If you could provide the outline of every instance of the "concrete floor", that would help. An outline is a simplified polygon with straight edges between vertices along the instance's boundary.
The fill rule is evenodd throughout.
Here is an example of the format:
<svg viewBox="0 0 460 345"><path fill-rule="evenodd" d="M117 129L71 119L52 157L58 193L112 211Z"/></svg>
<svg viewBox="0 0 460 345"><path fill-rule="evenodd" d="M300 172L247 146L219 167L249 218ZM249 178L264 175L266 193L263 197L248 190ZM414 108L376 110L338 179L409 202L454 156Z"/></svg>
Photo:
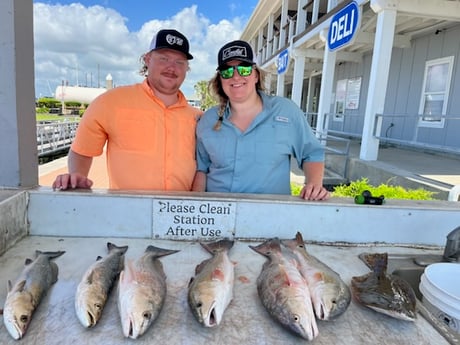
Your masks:
<svg viewBox="0 0 460 345"><path fill-rule="evenodd" d="M119 245L129 245L126 258L138 258L149 244L170 249L179 249L180 252L161 259L167 276L168 292L164 308L158 319L144 335L136 340L137 344L257 344L283 345L307 343L302 339L292 335L271 319L259 301L256 289L256 279L266 258L248 248L249 244L257 244L261 242L236 242L230 253L230 257L235 263L234 299L229 306L219 327L211 329L203 327L197 323L189 309L187 301L187 288L189 280L194 274L195 266L210 255L195 242L120 238L90 238L29 236L22 240L0 257L0 304L5 300L8 280L15 280L22 269L26 257L33 257L35 250L66 250L65 254L55 260L60 270L58 281L42 301L33 317L29 330L20 343L28 344L126 344L128 340L122 334L116 302L116 294L111 295L98 325L92 329L84 329L77 319L74 309L74 297L77 286L83 274L98 255L105 256L107 240ZM346 312L335 321L318 323L319 335L311 344L448 344L420 314L414 323L397 320L360 306L352 301ZM339 273L348 285L352 276L365 274L369 271L357 256L360 252L419 253L440 253L434 250L410 249L401 247L357 246L344 247L332 246L308 245L308 250ZM18 344L7 332L2 322L0 326L0 345Z"/></svg>

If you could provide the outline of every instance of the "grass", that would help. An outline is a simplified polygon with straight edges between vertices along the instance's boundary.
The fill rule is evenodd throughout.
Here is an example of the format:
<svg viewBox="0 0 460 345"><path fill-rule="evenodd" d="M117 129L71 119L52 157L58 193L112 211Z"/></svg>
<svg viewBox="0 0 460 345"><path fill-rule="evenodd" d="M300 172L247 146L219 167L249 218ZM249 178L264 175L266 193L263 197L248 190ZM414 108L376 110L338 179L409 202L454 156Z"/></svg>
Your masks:
<svg viewBox="0 0 460 345"><path fill-rule="evenodd" d="M43 113L39 114L38 112L36 115L36 120L37 122L48 121L79 121L81 117L77 116L63 116L55 114Z"/></svg>

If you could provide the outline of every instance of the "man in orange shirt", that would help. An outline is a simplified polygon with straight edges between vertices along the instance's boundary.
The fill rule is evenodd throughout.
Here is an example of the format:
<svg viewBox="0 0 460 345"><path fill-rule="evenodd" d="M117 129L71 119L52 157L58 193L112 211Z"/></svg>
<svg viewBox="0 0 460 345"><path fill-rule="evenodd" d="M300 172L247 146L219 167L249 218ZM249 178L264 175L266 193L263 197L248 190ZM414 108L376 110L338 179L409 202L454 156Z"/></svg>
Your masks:
<svg viewBox="0 0 460 345"><path fill-rule="evenodd" d="M87 109L79 125L75 138L68 155L68 173L57 176L52 185L53 189L82 188L91 188L93 183L88 177L93 157L101 155L106 145L107 165L110 189L137 189L187 191L191 189L196 170L195 149L195 132L197 120L201 114L200 110L189 105L180 88L189 69L189 62L193 57L189 52L189 43L186 37L176 30L160 30L153 38L148 52L141 57L144 63L140 73L146 77L142 83L114 88L97 97Z"/></svg>

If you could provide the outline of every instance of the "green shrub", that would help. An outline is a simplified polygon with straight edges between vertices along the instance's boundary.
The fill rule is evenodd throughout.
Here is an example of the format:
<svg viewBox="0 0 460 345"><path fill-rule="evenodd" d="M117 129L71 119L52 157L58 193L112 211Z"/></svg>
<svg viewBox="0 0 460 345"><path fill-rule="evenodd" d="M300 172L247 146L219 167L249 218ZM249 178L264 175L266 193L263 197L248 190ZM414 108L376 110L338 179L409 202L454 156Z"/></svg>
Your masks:
<svg viewBox="0 0 460 345"><path fill-rule="evenodd" d="M354 181L347 185L342 185L336 186L331 194L334 197L353 197L360 194L367 189L372 195L377 197L383 195L387 199L425 200L434 200L433 195L435 192L428 191L422 188L414 189L406 189L400 186L393 186L385 184L381 184L378 186L373 186L369 184L367 178L363 178L360 180ZM298 196L303 186L302 185L291 183L291 189L292 195Z"/></svg>
<svg viewBox="0 0 460 345"><path fill-rule="evenodd" d="M433 196L434 192L428 191L422 188L414 189L406 189L400 186L393 186L385 184L381 184L378 186L373 186L369 184L367 178L363 178L360 180L354 181L347 185L340 185L335 187L332 196L339 197L354 197L362 193L363 191L368 190L372 195L377 197L381 195L385 196L386 199L396 199L419 200L433 200Z"/></svg>

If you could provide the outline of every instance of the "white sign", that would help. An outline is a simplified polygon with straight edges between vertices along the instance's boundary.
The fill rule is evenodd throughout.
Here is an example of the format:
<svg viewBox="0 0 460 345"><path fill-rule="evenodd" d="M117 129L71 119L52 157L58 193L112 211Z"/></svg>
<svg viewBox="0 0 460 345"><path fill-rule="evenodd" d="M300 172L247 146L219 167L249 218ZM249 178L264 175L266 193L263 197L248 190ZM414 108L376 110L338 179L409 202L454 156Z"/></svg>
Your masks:
<svg viewBox="0 0 460 345"><path fill-rule="evenodd" d="M235 203L229 202L219 202L202 200L198 201L194 200L159 199L154 201L153 208L153 237L187 240L200 238L215 239L222 237L226 237L230 238L234 236L235 221L236 217L235 212Z"/></svg>

